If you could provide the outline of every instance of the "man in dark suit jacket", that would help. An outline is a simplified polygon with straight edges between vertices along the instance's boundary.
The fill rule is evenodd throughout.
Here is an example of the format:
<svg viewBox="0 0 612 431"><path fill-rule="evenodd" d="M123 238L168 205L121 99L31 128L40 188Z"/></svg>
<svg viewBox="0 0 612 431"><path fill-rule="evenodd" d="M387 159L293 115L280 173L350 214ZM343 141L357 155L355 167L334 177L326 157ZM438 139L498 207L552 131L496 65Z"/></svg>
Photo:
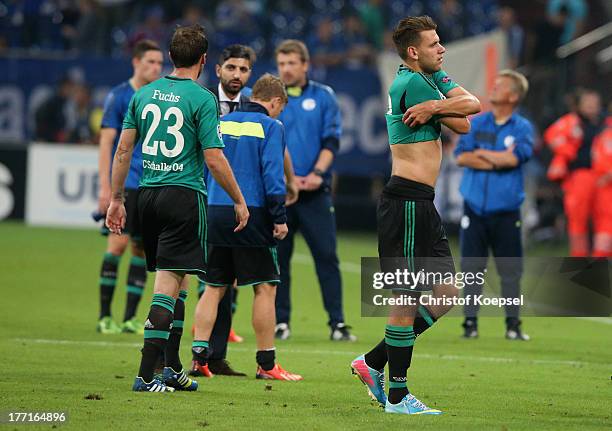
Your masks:
<svg viewBox="0 0 612 431"><path fill-rule="evenodd" d="M209 89L217 96L219 103L222 116L234 111L240 106L249 100L250 89L244 88L251 75L252 69L255 59L255 53L250 47L243 45L231 45L224 49L220 56L216 69L216 74L219 79L218 86Z"/></svg>
<svg viewBox="0 0 612 431"><path fill-rule="evenodd" d="M227 47L222 51L216 67L216 74L219 80L218 85L210 89L218 99L221 116L228 114L249 101L246 91L250 94L250 89L244 88L251 75L252 67L256 57L254 51L248 46L235 44ZM232 333L232 341L243 341L231 330L232 314L235 309L238 290L234 288L227 290L218 307L218 314L210 340L210 355L207 366L201 367L196 361L192 361L192 367L190 374L194 376L209 376L215 374L237 376L245 376L245 374L232 369L226 359L228 339ZM199 280L198 292L200 297L204 290L203 280Z"/></svg>

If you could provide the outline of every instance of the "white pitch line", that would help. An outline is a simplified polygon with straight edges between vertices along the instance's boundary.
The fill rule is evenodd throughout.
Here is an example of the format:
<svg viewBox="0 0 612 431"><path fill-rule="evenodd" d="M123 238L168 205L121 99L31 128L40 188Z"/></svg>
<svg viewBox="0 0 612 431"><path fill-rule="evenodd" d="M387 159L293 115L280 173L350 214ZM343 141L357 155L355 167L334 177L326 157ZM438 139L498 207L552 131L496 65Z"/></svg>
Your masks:
<svg viewBox="0 0 612 431"><path fill-rule="evenodd" d="M361 273L361 265L351 262L340 262L340 270L343 272L359 274ZM310 255L299 253L294 253L292 257L292 261L300 264L304 264L312 266L314 265L314 261Z"/></svg>
<svg viewBox="0 0 612 431"><path fill-rule="evenodd" d="M590 321L600 323L611 325L612 325L612 318L606 317L575 317L578 319Z"/></svg>
<svg viewBox="0 0 612 431"><path fill-rule="evenodd" d="M589 366L602 367L606 367L610 364L604 363L581 361L536 359L522 359L498 357L476 356L446 355L422 354L418 353L414 355L417 358L437 360L456 361L465 361L503 363L547 365L559 365L577 367ZM68 345L99 347L114 347L137 348L141 347L142 343L129 343L105 341L85 341L53 339L40 339L16 338L11 341L41 344ZM336 350L304 350L300 349L282 348L284 352L299 354L322 355L338 355L350 357L358 355L363 352L344 351ZM231 351L242 352L251 352L252 349L236 346L231 346Z"/></svg>
<svg viewBox="0 0 612 431"><path fill-rule="evenodd" d="M340 268L342 272L354 273L361 274L361 265L353 262L340 262ZM292 258L294 262L301 264L314 265L314 261L310 255L299 253L294 253ZM606 317L574 317L574 318L605 324L612 325L612 318Z"/></svg>

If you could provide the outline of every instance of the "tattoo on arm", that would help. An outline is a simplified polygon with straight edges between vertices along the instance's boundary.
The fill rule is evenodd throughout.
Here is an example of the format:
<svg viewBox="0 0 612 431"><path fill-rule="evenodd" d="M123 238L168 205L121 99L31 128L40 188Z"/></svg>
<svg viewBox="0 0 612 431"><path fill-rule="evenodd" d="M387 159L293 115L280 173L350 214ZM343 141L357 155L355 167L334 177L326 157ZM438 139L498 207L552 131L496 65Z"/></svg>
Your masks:
<svg viewBox="0 0 612 431"><path fill-rule="evenodd" d="M123 163L124 161L124 155L130 152L129 151L129 150L124 148L123 146L119 145L117 149L117 157L119 162Z"/></svg>

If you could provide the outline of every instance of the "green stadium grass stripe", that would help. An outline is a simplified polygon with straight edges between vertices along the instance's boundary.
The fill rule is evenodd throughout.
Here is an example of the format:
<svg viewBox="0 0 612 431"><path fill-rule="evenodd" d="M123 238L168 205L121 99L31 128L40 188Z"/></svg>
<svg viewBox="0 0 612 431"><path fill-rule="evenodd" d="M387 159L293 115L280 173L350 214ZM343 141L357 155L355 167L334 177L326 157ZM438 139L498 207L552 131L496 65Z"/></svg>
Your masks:
<svg viewBox="0 0 612 431"><path fill-rule="evenodd" d="M499 357L479 356L447 355L439 355L416 353L412 356L418 358L435 360L477 362L485 362L515 364L527 364L548 366L552 365L576 367L600 367L604 369L609 369L609 363L599 362L543 359L531 359ZM122 347L129 348L142 347L142 343L133 343L102 341L88 341L53 339L12 338L11 341L22 343L66 345L97 347L103 348L114 347ZM348 359L364 352L358 351L320 350L312 350L285 348L281 349L283 353L303 355L335 355L346 356ZM230 346L231 352L246 353L252 353L252 348Z"/></svg>
<svg viewBox="0 0 612 431"><path fill-rule="evenodd" d="M347 262L340 262L340 268L342 272L356 274L361 274L361 265L357 263L351 262L345 261ZM312 266L314 262L311 256L306 254L300 253L294 253L292 257L292 263L296 263L301 265L305 265Z"/></svg>

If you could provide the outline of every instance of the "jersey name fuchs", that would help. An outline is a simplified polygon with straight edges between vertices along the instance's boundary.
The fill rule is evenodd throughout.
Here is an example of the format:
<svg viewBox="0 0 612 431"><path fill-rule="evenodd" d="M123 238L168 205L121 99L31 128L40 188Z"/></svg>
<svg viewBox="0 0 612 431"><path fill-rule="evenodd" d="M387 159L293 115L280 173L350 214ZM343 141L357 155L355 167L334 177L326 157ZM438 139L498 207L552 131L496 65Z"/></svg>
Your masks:
<svg viewBox="0 0 612 431"><path fill-rule="evenodd" d="M170 102L179 102L181 97L182 96L174 95L172 92L168 94L169 93L164 93L156 89L152 97L154 99Z"/></svg>

